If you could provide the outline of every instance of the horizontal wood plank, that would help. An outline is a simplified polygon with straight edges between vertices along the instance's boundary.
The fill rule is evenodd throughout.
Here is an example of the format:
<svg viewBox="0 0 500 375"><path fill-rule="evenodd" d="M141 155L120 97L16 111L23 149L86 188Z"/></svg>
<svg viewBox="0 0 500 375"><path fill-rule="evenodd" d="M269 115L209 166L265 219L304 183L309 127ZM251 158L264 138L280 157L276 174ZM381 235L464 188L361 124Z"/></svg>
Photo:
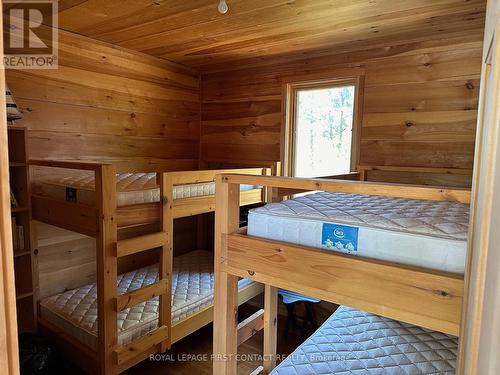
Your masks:
<svg viewBox="0 0 500 375"><path fill-rule="evenodd" d="M94 207L86 205L54 199L37 195L32 195L32 214L34 219L72 231L92 237L96 237L98 230L98 210Z"/></svg>
<svg viewBox="0 0 500 375"><path fill-rule="evenodd" d="M168 240L168 234L165 232L155 232L157 233L148 234L140 236L127 239L119 240L116 244L116 256L121 257L152 249L162 246L166 244Z"/></svg>
<svg viewBox="0 0 500 375"><path fill-rule="evenodd" d="M229 273L278 287L296 291L332 302L349 306L446 333L457 335L459 330L464 276L411 267L346 255L238 234L226 235L225 240L228 246L227 258L222 268Z"/></svg>
<svg viewBox="0 0 500 375"><path fill-rule="evenodd" d="M120 365L130 360L144 352L153 348L159 344L164 340L168 338L168 326L162 326L136 340L128 344L121 346L114 351L114 355L116 364Z"/></svg>
<svg viewBox="0 0 500 375"><path fill-rule="evenodd" d="M170 279L162 279L155 283L117 296L116 301L116 311L119 312L127 308L133 307L138 304L159 296L167 292L170 285Z"/></svg>
<svg viewBox="0 0 500 375"><path fill-rule="evenodd" d="M440 201L448 200L463 203L470 203L470 190L466 189L453 189L437 187L430 187L414 185L405 185L386 183L380 183L359 181L341 180L313 179L284 177L266 176L253 176L226 174L222 176L222 182L237 184L256 184L269 187L299 189L313 191L317 190L358 194L363 194L381 196L385 196L414 199L420 199Z"/></svg>
<svg viewBox="0 0 500 375"><path fill-rule="evenodd" d="M264 310L260 309L249 317L244 320L238 324L237 328L238 336L237 342L239 346L252 337L261 330L263 329L264 325Z"/></svg>

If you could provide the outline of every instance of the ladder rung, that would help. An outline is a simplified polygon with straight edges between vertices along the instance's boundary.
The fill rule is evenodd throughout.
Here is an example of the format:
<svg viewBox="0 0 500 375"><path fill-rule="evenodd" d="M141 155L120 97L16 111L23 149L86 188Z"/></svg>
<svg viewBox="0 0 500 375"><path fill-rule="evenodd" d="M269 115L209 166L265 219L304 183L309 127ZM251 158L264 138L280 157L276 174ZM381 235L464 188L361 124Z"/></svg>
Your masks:
<svg viewBox="0 0 500 375"><path fill-rule="evenodd" d="M260 310L256 312L252 315L238 324L237 329L237 345L240 345L252 337L258 332L263 329L264 325L264 309L260 309Z"/></svg>
<svg viewBox="0 0 500 375"><path fill-rule="evenodd" d="M118 347L114 352L115 361L118 366L132 359L136 356L142 353L148 349L157 345L168 338L169 326L164 325L151 332L144 336L128 344Z"/></svg>
<svg viewBox="0 0 500 375"><path fill-rule="evenodd" d="M168 292L169 284L169 279L163 279L155 283L123 294L116 297L115 302L116 300L115 307L117 312L130 307L149 300L153 298L164 294Z"/></svg>
<svg viewBox="0 0 500 375"><path fill-rule="evenodd" d="M249 375L258 375L264 372L262 371L264 370L263 366L258 366L255 370L250 373Z"/></svg>
<svg viewBox="0 0 500 375"><path fill-rule="evenodd" d="M166 245L168 241L168 237L167 232L155 232L157 233L148 234L128 239L121 240L116 242L116 256L121 257L144 251L156 248L162 246Z"/></svg>

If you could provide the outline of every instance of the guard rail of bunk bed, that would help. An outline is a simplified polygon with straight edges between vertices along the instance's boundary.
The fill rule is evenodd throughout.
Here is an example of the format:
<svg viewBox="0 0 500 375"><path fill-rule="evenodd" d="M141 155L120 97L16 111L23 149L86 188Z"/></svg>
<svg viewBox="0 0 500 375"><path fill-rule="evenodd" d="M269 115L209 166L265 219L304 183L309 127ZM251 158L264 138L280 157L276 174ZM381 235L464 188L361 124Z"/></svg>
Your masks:
<svg viewBox="0 0 500 375"><path fill-rule="evenodd" d="M218 375L236 374L237 358L237 347L249 337L248 331L264 330L263 365L254 370L251 374L268 373L276 366L277 324L277 289L282 288L299 292L337 304L341 304L430 329L458 336L461 316L464 282L462 275L366 258L345 255L340 253L247 235L247 229L238 227L239 219L238 201L240 194L239 185L252 183L267 187L273 201L284 199L294 194L315 191L335 192L438 201L451 201L470 204L471 194L469 189L388 183L367 181L367 172L375 170L401 172L448 174L472 176L472 169L368 166L359 165L358 171L345 174L315 179L268 176L257 176L229 174L218 175L216 181L215 283L214 300L214 339L213 373ZM250 318L238 323L236 293L239 276L264 284L264 307ZM335 282L326 284L324 278L334 274Z"/></svg>
<svg viewBox="0 0 500 375"><path fill-rule="evenodd" d="M65 229L96 238L96 250L98 346L97 353L46 321L39 320L47 331L69 347L64 352L92 373L115 374L124 371L152 354L169 349L172 343L193 332L193 326L180 327L184 331L172 334L171 311L171 280L173 256L173 219L215 211L215 195L207 195L188 198L173 199L173 189L175 185L208 182L213 182L219 173L243 173L257 177L277 173L280 164L276 163L268 167L234 169L156 172L160 193L160 202L117 207L116 174L122 172L144 172L141 167L95 162L48 160L30 160L30 166L68 169L95 172L95 205L79 204L32 193L33 219ZM117 296L117 258L145 251L160 247L159 282ZM159 296L159 321L157 329L125 345L118 345L117 316L119 311L148 300ZM118 228L160 222L161 229L157 232L118 241ZM244 191L241 195L241 204L245 205L269 201L268 190L262 187ZM197 318L199 327L207 324L207 316ZM263 287L257 283L260 293ZM247 299L254 297L250 294Z"/></svg>

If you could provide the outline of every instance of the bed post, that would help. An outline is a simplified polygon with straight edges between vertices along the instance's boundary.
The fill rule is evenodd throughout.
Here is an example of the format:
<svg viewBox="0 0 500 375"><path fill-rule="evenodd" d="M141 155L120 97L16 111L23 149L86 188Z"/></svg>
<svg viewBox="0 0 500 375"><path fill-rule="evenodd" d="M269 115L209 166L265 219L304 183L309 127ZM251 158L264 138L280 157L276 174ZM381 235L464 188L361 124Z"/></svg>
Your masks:
<svg viewBox="0 0 500 375"><path fill-rule="evenodd" d="M219 174L216 178L215 254L214 270L215 274L214 311L213 373L219 375L231 375L236 374L237 364L236 358L237 350L237 316L238 302L237 298L238 288L238 277L227 273L221 269L226 258L227 250L224 235L236 231L239 227L239 202L240 188L239 184L229 184L224 182Z"/></svg>
<svg viewBox="0 0 500 375"><path fill-rule="evenodd" d="M278 301L277 288L266 284L264 291L264 321L263 364L263 370L266 375L276 366L277 342L277 317ZM279 200L278 195L278 189L274 187L265 187L267 192L266 197L266 203L275 202ZM279 174L279 163L275 163L273 166L272 172L275 176Z"/></svg>
<svg viewBox="0 0 500 375"><path fill-rule="evenodd" d="M276 364L277 340L277 315L278 301L277 288L266 284L264 294L264 332L263 361L264 374L269 374Z"/></svg>
<svg viewBox="0 0 500 375"><path fill-rule="evenodd" d="M117 344L117 313L114 307L114 303L117 293L117 259L114 253L114 246L117 240L116 207L116 175L115 168L111 165L99 165L95 171L95 185L97 206L99 215L98 220L98 233L96 245L97 291L98 337L98 350L101 374L116 374L118 370L113 359L113 352Z"/></svg>
<svg viewBox="0 0 500 375"><path fill-rule="evenodd" d="M173 256L173 184L171 175L168 173L158 173L157 177L160 188L160 196L162 208L162 212L160 216L160 231L167 233L167 240L165 244L161 249L159 265L159 280L168 279L168 286L166 292L159 296L159 327L168 326L168 339L162 342L160 346L160 351L163 352L170 348L171 340L171 325L172 327L171 308L172 278Z"/></svg>
<svg viewBox="0 0 500 375"><path fill-rule="evenodd" d="M363 166L359 165L358 164L359 180L362 181L367 181L367 168Z"/></svg>

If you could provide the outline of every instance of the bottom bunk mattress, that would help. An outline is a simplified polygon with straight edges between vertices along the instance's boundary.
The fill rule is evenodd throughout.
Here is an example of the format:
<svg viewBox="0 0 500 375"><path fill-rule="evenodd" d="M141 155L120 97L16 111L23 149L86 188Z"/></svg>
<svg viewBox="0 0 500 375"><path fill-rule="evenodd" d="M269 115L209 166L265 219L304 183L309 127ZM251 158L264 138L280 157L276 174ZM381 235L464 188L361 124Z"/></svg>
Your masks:
<svg viewBox="0 0 500 375"><path fill-rule="evenodd" d="M248 219L248 235L286 242L391 262L463 274L465 266L469 213L469 205L445 201L434 201L341 193L319 192L249 210Z"/></svg>
<svg viewBox="0 0 500 375"><path fill-rule="evenodd" d="M197 250L174 258L172 282L172 323L186 318L212 304L213 300L214 282L213 253L207 251ZM91 348L97 351L97 293L96 284L90 284L43 299L40 303L40 311L41 317L50 323L60 328ZM144 335L157 327L158 323L159 297L157 297L122 311L118 313L118 344L126 344ZM117 283L118 295L155 283L158 279L158 264L138 269L118 276ZM239 281L239 287L243 288L251 284L250 280L244 279Z"/></svg>
<svg viewBox="0 0 500 375"><path fill-rule="evenodd" d="M458 338L357 310L341 306L320 328L272 371L272 375L302 375L325 374L360 375L381 375L385 374L398 375L436 374L447 375L455 374Z"/></svg>

